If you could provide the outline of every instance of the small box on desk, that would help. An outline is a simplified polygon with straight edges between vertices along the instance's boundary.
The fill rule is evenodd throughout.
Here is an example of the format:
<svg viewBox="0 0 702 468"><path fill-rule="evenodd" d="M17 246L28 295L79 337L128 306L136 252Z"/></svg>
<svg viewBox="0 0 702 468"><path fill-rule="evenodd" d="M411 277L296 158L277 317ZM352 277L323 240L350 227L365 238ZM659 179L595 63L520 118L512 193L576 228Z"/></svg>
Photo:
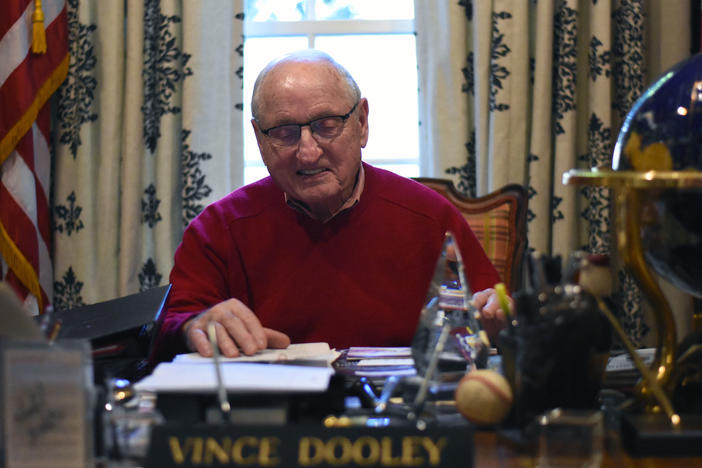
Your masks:
<svg viewBox="0 0 702 468"><path fill-rule="evenodd" d="M177 466L185 468L194 467L283 466L287 468L302 467L355 467L378 466L406 467L429 466L441 468L471 468L474 464L473 428L468 425L458 428L431 427L421 432L413 427L395 427L371 428L359 426L339 428L326 428L319 425L244 426L224 424L190 425L166 424L152 428L150 448L144 464L145 468L163 468Z"/></svg>

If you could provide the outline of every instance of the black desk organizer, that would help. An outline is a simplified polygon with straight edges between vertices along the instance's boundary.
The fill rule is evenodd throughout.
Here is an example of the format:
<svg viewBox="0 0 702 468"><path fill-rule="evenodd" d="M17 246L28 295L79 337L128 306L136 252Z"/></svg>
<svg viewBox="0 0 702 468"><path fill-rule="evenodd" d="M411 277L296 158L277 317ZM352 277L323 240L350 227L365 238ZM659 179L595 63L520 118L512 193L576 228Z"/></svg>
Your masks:
<svg viewBox="0 0 702 468"><path fill-rule="evenodd" d="M258 393L230 394L228 398L232 408L231 417L233 423L249 421L258 416L271 415L282 424L300 424L316 422L330 414L338 414L344 411L345 379L335 374L330 380L329 387L325 392L313 393ZM189 393L168 393L157 394L156 410L170 423L193 425L212 421L213 417L221 419L220 404L216 393L197 394ZM237 420L237 414L242 418Z"/></svg>
<svg viewBox="0 0 702 468"><path fill-rule="evenodd" d="M130 295L93 304L81 306L68 310L55 312L54 319L61 323L58 341L69 339L85 339L90 341L92 350L95 384L102 385L108 378L121 378L133 381L138 380L149 372L147 359L156 336L165 316L164 307L172 285L168 284Z"/></svg>
<svg viewBox="0 0 702 468"><path fill-rule="evenodd" d="M702 415L697 414L681 415L681 423L679 428L672 428L668 419L665 414L630 413L622 415L621 424L621 436L623 445L631 455L636 457L655 456L702 456Z"/></svg>
<svg viewBox="0 0 702 468"><path fill-rule="evenodd" d="M621 437L623 445L632 456L702 456L702 331L696 330L682 340L678 347L676 365L671 384L671 401L675 411L680 417L680 424L676 427L672 427L670 420L665 413L645 413L639 404L632 400L628 401L625 409L621 411ZM634 392L633 384L630 393Z"/></svg>

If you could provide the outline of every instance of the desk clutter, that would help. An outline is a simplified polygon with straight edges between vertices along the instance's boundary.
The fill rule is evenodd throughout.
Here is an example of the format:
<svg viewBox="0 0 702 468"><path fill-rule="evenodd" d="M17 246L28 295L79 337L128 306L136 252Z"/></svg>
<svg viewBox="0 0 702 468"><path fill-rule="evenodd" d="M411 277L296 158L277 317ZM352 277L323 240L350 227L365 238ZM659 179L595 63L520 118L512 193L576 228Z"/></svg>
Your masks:
<svg viewBox="0 0 702 468"><path fill-rule="evenodd" d="M325 359L332 351L322 343L292 345L292 349L322 349L321 355L298 353L295 359L249 362L230 359L219 362L222 380L217 379L214 359L192 359L183 357L157 366L153 374L136 383L114 387L108 396L103 453L107 458L140 461L145 467L192 466L430 466L446 467L472 466L472 435L475 428L450 405L457 382L432 382L419 406L415 402L422 383L415 375L405 376L411 357L376 357L381 355L410 356L409 348L368 348L363 350L376 358L356 355L357 350L343 350L332 363ZM356 375L349 370L375 366L358 364L365 359L392 359L403 360L392 371L385 369L385 377ZM172 377L179 372L198 383L186 383ZM221 384L225 389L226 406L218 391Z"/></svg>
<svg viewBox="0 0 702 468"><path fill-rule="evenodd" d="M563 274L560 257L549 258L537 254L530 257L529 265L531 286L513 294L515 311L507 327L500 332L500 347L502 352L505 375L515 392L515 406L511 416L513 425L521 427L531 423L540 414L555 407L578 409L596 408L609 351L612 344L612 331L606 319L601 315L595 298L574 281L581 269L580 264L586 260L573 257L568 263L567 270Z"/></svg>
<svg viewBox="0 0 702 468"><path fill-rule="evenodd" d="M562 267L560 257L545 257L536 253L531 255L528 262L531 284L523 290L514 293L515 312L507 328L499 332L503 371L514 391L515 401L511 413L500 426L505 436L519 443L528 443L539 438L554 409L564 409L588 415L593 410L604 411L604 433L614 434L632 456L702 456L702 426L700 422L702 395L702 353L699 333L694 333L680 344L677 374L664 386L657 382L658 367L661 357L660 349L635 349L615 317L616 304L612 298L612 285L605 257L575 252Z"/></svg>
<svg viewBox="0 0 702 468"><path fill-rule="evenodd" d="M127 393L123 388L109 395L104 454L111 457L131 457L143 462L146 468L166 466L271 466L283 463L287 466L423 466L453 467L473 465L473 432L476 427L457 410L454 397L467 371L487 366L491 348L472 306L460 256L448 233L412 345L406 348L353 348L336 351L321 343L296 344L283 351L266 351L250 357L226 359L219 356L213 323L207 328L214 355L209 359L181 355L169 363L160 363L150 375L135 383ZM135 431L129 422L128 414L144 415L141 404L117 399L130 394L132 399L146 394L152 394L150 437L147 445L141 435L132 441L130 434L143 434L143 430ZM141 430L147 425L143 417L136 420Z"/></svg>
<svg viewBox="0 0 702 468"><path fill-rule="evenodd" d="M0 410L4 423L2 454L4 464L17 455L15 423L19 407L37 423L24 441L54 448L31 466L90 466L93 460L143 468L229 466L410 466L473 467L475 462L475 436L480 431L496 431L502 441L531 453L546 466L554 460L597 462L614 440L635 456L702 456L700 375L690 371L671 394L676 411L681 409L682 424L675 432L658 415L632 411L628 405L642 374L627 352L613 349L612 326L602 314L592 289L584 289L582 267L595 259L577 253L562 266L560 257L530 256L530 284L501 305L510 322L495 344L488 342L470 300L471 292L461 274L461 259L449 248L443 249L413 340L409 347L353 347L336 351L325 343L297 343L284 350L266 350L251 356L205 358L196 354L182 354L144 374L133 372L134 366L105 366L104 343L144 329L140 319L115 333L73 330L84 337L61 337L50 324L37 333L35 321L22 322L26 337L3 336L0 346L0 383L16 400L3 399ZM60 350L80 350L77 361L46 379L17 372L17 352L25 352L25 339L37 343L29 347L34 357ZM83 408L78 416L64 420L81 428L78 451L61 451L60 434L66 428L46 415L70 414L68 404ZM158 312L168 292L167 288L149 292L141 316L158 327ZM691 370L700 363L696 342L686 343ZM636 352L645 365L655 361L655 349L641 349ZM56 399L67 387L59 377L70 378L74 399ZM137 353L128 357L138 363L146 357Z"/></svg>
<svg viewBox="0 0 702 468"><path fill-rule="evenodd" d="M505 303L509 323L493 349L486 341L470 301L470 291L460 273L460 258L451 257L449 248L439 260L411 347L330 349L323 343L294 345L289 349L234 360L219 358L220 378L214 360L191 355L181 355L132 387L139 393L153 394L152 411L160 422L152 425L150 442L130 445L119 424L105 430L113 432L105 452L144 460L146 468L175 464L179 466L236 465L269 466L285 458L287 466L412 466L430 462L434 466L474 466L474 431L495 430L511 444L536 450L542 463L560 457L597 462L612 439L628 445L634 455L656 430L643 431L633 443L627 428L640 422L626 413L626 405L641 374L625 352L612 350L613 334L610 322L602 315L595 293L603 294L582 269L603 260L578 253L561 265L561 259L534 254L529 260L531 284L513 294L513 307ZM697 455L696 432L688 431L659 453L670 457L679 453ZM646 364L652 362L652 349L637 352ZM175 384L169 380L186 374L197 378ZM684 416L691 423L697 419Z"/></svg>

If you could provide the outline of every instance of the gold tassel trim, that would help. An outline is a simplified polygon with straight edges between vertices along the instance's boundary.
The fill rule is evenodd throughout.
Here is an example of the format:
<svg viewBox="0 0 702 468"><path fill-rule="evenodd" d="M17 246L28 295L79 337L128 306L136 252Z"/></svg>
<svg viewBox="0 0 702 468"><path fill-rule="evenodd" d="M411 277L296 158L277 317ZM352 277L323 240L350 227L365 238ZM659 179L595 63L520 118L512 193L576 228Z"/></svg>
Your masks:
<svg viewBox="0 0 702 468"><path fill-rule="evenodd" d="M47 50L46 37L44 25L44 17L41 0L34 0L34 10L32 16L33 29L32 42L32 52L36 54L44 54Z"/></svg>
<svg viewBox="0 0 702 468"><path fill-rule="evenodd" d="M67 74L69 65L69 56L67 53L62 61L39 89L34 100L17 122L2 139L0 142L0 165L2 165L23 136L27 133L36 120L39 111L49 98L58 88L64 80Z"/></svg>
<svg viewBox="0 0 702 468"><path fill-rule="evenodd" d="M12 240L2 223L0 221L0 253L5 261L18 278L22 283L36 299L38 304L38 309L42 314L43 310L41 288L39 282L37 273Z"/></svg>

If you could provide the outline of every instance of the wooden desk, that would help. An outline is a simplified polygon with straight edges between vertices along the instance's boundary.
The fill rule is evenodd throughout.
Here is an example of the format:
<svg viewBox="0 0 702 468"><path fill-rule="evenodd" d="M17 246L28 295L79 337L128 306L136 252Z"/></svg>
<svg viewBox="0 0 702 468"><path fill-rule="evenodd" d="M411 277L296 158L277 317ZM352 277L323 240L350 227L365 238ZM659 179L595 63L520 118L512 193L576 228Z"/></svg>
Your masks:
<svg viewBox="0 0 702 468"><path fill-rule="evenodd" d="M475 434L474 444L475 448L475 468L495 467L504 468L526 468L536 466L536 450L521 450L494 431L488 430L478 430ZM625 468L634 467L657 468L661 467L672 468L691 468L695 466L702 466L702 458L690 457L654 457L636 458L629 455L624 448L609 448L605 453L602 465L603 468Z"/></svg>

